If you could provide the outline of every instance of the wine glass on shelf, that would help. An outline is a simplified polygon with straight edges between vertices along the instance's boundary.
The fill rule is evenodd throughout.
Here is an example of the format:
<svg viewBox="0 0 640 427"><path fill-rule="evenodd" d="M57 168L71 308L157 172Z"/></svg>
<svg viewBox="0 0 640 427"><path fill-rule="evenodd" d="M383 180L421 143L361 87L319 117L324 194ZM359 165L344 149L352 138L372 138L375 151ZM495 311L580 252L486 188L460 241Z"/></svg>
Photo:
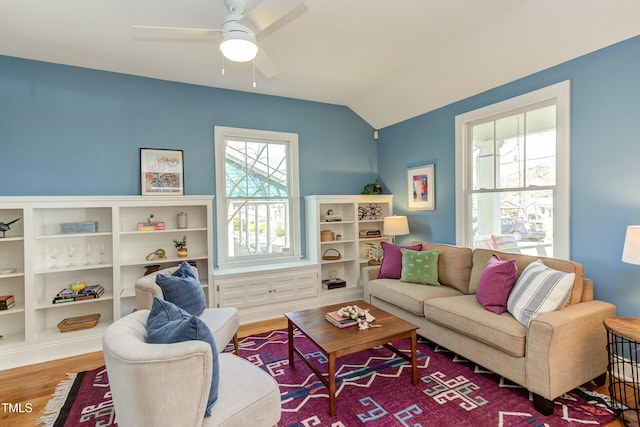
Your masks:
<svg viewBox="0 0 640 427"><path fill-rule="evenodd" d="M75 255L75 248L73 244L70 244L67 249L67 257L69 258L67 266L69 267L73 265L73 259Z"/></svg>
<svg viewBox="0 0 640 427"><path fill-rule="evenodd" d="M92 246L88 243L87 243L84 249L85 249L84 254L85 252L86 260L85 265L89 265L90 263L90 258L93 252L93 250Z"/></svg>
<svg viewBox="0 0 640 427"><path fill-rule="evenodd" d="M49 256L50 256L52 260L52 263L51 267L52 269L56 269L57 268L56 259L58 255L58 250L55 245L53 246L51 246L49 250Z"/></svg>
<svg viewBox="0 0 640 427"><path fill-rule="evenodd" d="M99 247L99 251L100 257L99 264L103 264L104 263L104 259L105 247L104 243L101 243Z"/></svg>

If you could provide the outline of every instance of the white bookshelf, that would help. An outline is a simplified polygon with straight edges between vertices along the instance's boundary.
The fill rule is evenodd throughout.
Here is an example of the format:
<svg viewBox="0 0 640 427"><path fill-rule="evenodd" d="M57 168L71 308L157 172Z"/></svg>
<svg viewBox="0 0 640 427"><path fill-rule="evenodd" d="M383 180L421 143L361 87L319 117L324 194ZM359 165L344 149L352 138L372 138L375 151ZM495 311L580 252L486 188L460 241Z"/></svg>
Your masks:
<svg viewBox="0 0 640 427"><path fill-rule="evenodd" d="M163 268L176 265L186 259L177 257L171 240L186 236L189 255L186 260L196 262L209 307L216 306L215 293L211 286L213 254L212 209L213 196L106 196L90 197L0 197L0 221L5 222L21 217L0 240L0 295L14 295L16 306L0 313L0 370L93 351L101 350L101 334L115 320L133 311L135 307L134 282L146 272L144 266L158 264ZM100 298L59 304L52 304L53 297L61 290L76 281L102 285L106 291ZM100 313L100 320L95 328L61 333L56 325L65 318L87 315ZM96 222L96 232L64 233L59 224L71 222ZM152 213L155 221L165 221L165 231L137 231L137 223L146 221ZM180 211L188 214L188 228L177 229L177 215ZM166 251L167 258L150 260L144 258L159 247ZM69 256L69 247L74 247L73 256Z"/></svg>
<svg viewBox="0 0 640 427"><path fill-rule="evenodd" d="M391 240L391 236L383 236L376 238L360 238L360 232L364 230L382 230L384 216L392 215L393 195L314 195L305 197L307 233L307 255L309 259L318 263L321 268L321 280L328 280L331 273L346 282L346 287L329 290L322 289L322 301L328 303L363 297L361 270L368 262L366 255L370 243L378 243ZM322 259L325 253L329 254L328 249L332 255L336 249L340 255L340 259L336 260ZM323 231L333 232L333 240L322 241L321 236ZM327 214L332 214L333 218L326 220Z"/></svg>

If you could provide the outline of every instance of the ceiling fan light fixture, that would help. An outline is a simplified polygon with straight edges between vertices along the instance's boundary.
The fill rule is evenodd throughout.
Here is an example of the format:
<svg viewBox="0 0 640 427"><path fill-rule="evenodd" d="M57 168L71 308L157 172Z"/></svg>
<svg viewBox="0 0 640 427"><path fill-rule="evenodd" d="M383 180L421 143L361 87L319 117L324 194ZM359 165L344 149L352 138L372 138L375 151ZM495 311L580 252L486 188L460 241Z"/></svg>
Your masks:
<svg viewBox="0 0 640 427"><path fill-rule="evenodd" d="M220 45L220 49L226 59L237 62L247 62L253 60L256 56L258 52L258 47L254 37L249 33L242 31L232 31L224 34L224 39Z"/></svg>

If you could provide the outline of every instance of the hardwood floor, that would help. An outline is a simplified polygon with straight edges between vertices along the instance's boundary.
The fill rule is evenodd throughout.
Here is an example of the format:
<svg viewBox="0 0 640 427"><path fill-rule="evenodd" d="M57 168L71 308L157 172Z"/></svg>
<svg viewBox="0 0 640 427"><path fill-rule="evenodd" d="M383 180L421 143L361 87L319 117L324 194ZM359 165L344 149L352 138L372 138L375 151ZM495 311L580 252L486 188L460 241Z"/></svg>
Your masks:
<svg viewBox="0 0 640 427"><path fill-rule="evenodd" d="M0 415L0 426L31 427L36 426L36 421L42 414L58 383L66 378L66 373L90 370L104 365L104 359L101 351L65 359L8 370L0 371ZM238 333L240 338L276 329L282 329L287 327L287 320L283 317L275 319L240 326ZM622 423L616 420L605 427L623 427ZM607 393L607 385L600 387L592 388L601 393ZM20 407L15 406L20 403Z"/></svg>

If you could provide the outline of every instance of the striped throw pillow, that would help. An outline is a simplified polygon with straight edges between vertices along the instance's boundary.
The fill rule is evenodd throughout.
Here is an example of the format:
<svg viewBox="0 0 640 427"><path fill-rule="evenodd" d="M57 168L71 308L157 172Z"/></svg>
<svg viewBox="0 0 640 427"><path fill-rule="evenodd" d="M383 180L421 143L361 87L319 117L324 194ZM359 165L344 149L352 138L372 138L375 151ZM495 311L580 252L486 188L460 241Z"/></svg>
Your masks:
<svg viewBox="0 0 640 427"><path fill-rule="evenodd" d="M560 309L565 305L571 293L575 277L575 273L567 273L555 270L544 265L541 260L537 260L526 267L514 286L507 302L507 309L514 317L526 327L530 325L531 321L539 314Z"/></svg>

